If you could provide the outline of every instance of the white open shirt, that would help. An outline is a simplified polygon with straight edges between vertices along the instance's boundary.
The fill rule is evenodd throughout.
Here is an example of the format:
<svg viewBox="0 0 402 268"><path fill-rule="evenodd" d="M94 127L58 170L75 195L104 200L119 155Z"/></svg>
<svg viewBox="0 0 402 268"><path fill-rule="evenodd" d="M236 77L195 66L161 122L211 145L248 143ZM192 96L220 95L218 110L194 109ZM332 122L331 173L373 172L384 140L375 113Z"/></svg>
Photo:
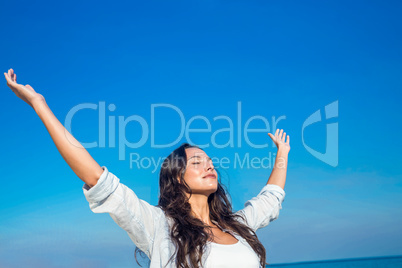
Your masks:
<svg viewBox="0 0 402 268"><path fill-rule="evenodd" d="M170 237L170 226L172 226L172 220L166 217L162 209L158 207L151 205L147 202L138 198L132 190L120 182L120 180L104 166L102 166L104 171L100 177L96 185L91 188L85 183L83 187L83 191L91 210L95 213L109 213L112 218L119 226L125 230L131 239L139 249L143 251L150 259L150 268L175 268L175 257L166 265L170 257L175 251L175 247ZM260 267L258 257L247 241L236 233L230 230L223 229L237 238L239 242L232 245L223 245L207 242L206 252L203 253L202 264L206 267L230 267L255 268ZM267 184L262 189L258 195L245 203L245 208L236 212L245 216L247 222L242 222L255 231L266 226L278 217L281 205L285 197L285 193L283 189L277 185L271 184Z"/></svg>

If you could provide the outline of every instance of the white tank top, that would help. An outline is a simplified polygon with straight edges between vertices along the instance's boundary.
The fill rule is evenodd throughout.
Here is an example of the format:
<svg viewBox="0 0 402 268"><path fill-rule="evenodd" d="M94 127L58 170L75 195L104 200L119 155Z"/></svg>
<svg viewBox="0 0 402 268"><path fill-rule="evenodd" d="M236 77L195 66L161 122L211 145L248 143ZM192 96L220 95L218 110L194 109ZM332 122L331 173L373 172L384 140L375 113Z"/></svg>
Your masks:
<svg viewBox="0 0 402 268"><path fill-rule="evenodd" d="M220 244L209 242L211 246L211 250L209 255L206 261L205 267L210 268L233 268L237 267L246 268L260 268L260 262L257 254L251 249L247 247L239 240L237 243L228 245Z"/></svg>

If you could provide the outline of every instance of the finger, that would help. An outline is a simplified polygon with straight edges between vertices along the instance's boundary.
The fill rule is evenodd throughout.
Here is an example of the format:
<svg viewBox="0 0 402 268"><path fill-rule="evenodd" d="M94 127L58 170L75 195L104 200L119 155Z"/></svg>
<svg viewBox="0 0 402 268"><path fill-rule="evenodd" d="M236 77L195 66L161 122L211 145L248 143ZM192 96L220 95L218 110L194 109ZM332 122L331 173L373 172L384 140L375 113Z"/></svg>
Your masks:
<svg viewBox="0 0 402 268"><path fill-rule="evenodd" d="M12 82L13 82L13 76L10 68L8 71L8 73L9 81Z"/></svg>
<svg viewBox="0 0 402 268"><path fill-rule="evenodd" d="M17 75L15 73L15 80L13 81L17 82Z"/></svg>
<svg viewBox="0 0 402 268"><path fill-rule="evenodd" d="M285 142L286 138L286 132L284 132L282 137L282 141Z"/></svg>
<svg viewBox="0 0 402 268"><path fill-rule="evenodd" d="M282 139L282 137L283 129L281 129L279 133L279 138Z"/></svg>
<svg viewBox="0 0 402 268"><path fill-rule="evenodd" d="M288 134L287 137L287 142L285 143L289 144L290 140L290 138Z"/></svg>
<svg viewBox="0 0 402 268"><path fill-rule="evenodd" d="M9 74L7 73L5 73L6 79L8 84L12 84L13 82Z"/></svg>
<svg viewBox="0 0 402 268"><path fill-rule="evenodd" d="M7 81L7 83L11 82L9 81L9 77L8 73L4 73L5 77Z"/></svg>
<svg viewBox="0 0 402 268"><path fill-rule="evenodd" d="M275 136L278 136L279 130L278 128L275 133Z"/></svg>

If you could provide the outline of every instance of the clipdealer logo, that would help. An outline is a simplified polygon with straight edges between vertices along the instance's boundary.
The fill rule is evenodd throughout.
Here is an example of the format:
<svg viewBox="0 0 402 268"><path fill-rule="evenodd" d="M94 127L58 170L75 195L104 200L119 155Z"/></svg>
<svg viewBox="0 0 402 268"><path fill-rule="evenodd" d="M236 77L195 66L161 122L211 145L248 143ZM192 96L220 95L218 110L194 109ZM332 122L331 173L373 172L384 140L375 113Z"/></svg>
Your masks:
<svg viewBox="0 0 402 268"><path fill-rule="evenodd" d="M196 145L203 149L208 147L219 148L240 148L244 145L257 149L269 147L268 141L262 144L257 144L251 141L249 135L251 133L263 133L274 132L277 128L279 122L286 119L285 115L277 117L272 116L270 121L262 115L254 115L245 120L242 116L242 103L238 100L236 108L236 118L232 118L227 115L219 115L210 119L202 115L197 115L187 118L178 106L166 103L150 104L150 122L141 116L136 114L126 117L121 115L117 116L112 113L116 111L116 104L107 105L103 100L98 103L82 103L73 107L66 116L64 126L72 134L71 124L75 116L79 116L79 112L87 109L97 111L97 117L99 129L97 140L89 142L80 142L79 146L86 148L118 148L118 160L126 161L127 148L133 149L142 147L149 143L151 148L170 148L178 145L184 139L192 145L191 133L209 133L211 142ZM338 123L326 123L326 151L322 153L308 146L305 141L304 131L308 127L322 121L321 110L317 110L303 122L301 132L303 146L312 155L319 160L334 167L338 166ZM232 157L213 158L215 166L225 168L231 166L235 168L272 168L275 161L275 153L269 152L267 157L259 158L250 156L249 152L242 155L236 152ZM180 122L180 133L175 139L167 143L161 143L155 140L155 126L157 117L162 115L168 111L174 112L175 116L168 119ZM154 173L163 162L164 158L141 156L137 153L129 153L130 168L151 168ZM126 129L129 124L137 124L141 127L140 139L134 143L126 138ZM324 106L325 119L338 118L338 100ZM217 136L227 132L229 138L223 144L217 142ZM219 121L225 121L229 127L213 129L213 124ZM196 121L201 121L206 124L206 128L200 129L193 128L192 124ZM264 128L250 128L250 124L254 121L259 121L264 124ZM108 133L108 141L106 141L106 133Z"/></svg>

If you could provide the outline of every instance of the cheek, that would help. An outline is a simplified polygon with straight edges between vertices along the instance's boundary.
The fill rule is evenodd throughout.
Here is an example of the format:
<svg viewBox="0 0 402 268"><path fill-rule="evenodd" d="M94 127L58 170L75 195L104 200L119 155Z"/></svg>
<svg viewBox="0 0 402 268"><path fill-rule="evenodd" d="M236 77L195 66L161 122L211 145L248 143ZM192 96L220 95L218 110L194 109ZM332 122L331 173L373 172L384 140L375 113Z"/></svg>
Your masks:
<svg viewBox="0 0 402 268"><path fill-rule="evenodd" d="M201 179L200 177L202 173L202 172L196 169L188 169L185 174L184 177L185 180L189 185Z"/></svg>
<svg viewBox="0 0 402 268"><path fill-rule="evenodd" d="M185 174L188 174L190 176L200 176L198 175L202 174L202 168L198 166L192 166L192 167L187 169Z"/></svg>

